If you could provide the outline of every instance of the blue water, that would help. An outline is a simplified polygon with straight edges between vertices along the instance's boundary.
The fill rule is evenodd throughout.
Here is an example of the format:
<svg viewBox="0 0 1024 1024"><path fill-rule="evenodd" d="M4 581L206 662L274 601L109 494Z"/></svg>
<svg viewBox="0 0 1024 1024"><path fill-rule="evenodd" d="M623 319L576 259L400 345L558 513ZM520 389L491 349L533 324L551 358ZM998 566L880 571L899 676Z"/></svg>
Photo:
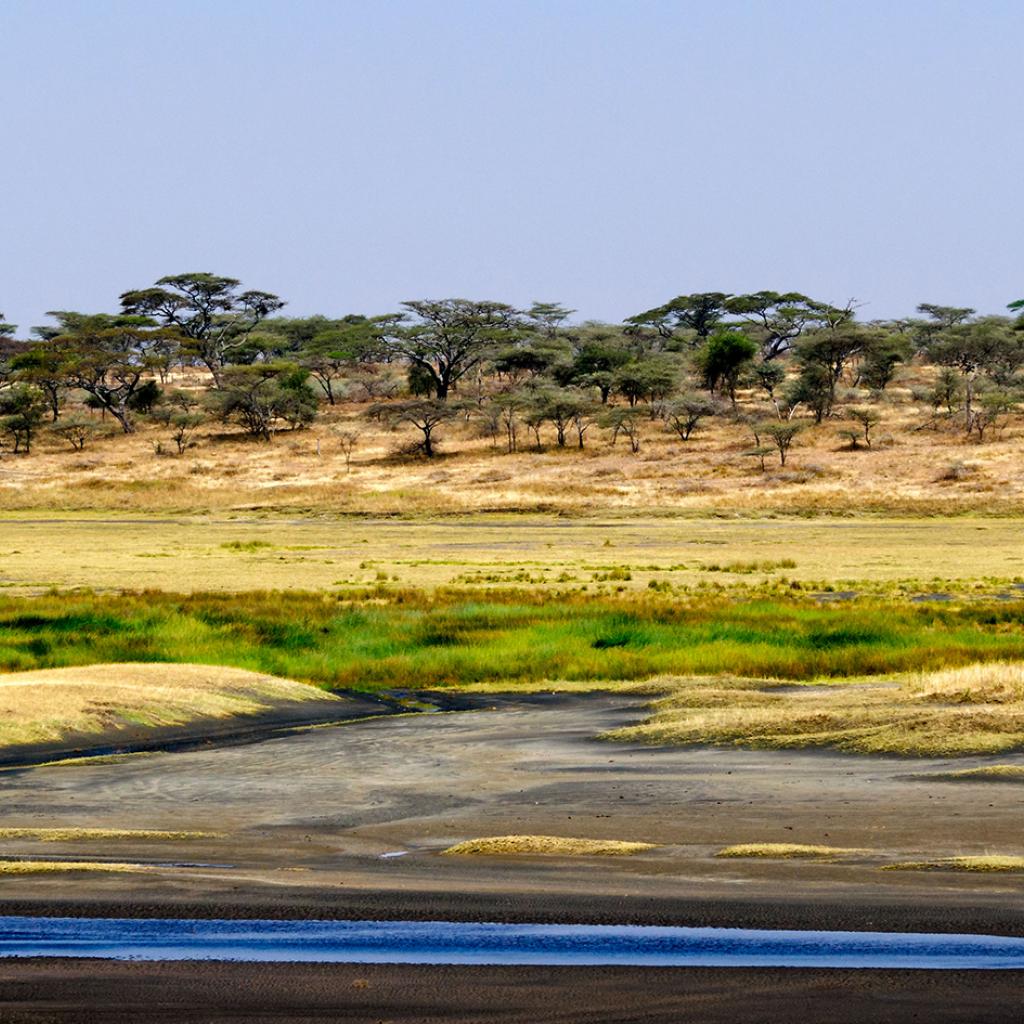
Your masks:
<svg viewBox="0 0 1024 1024"><path fill-rule="evenodd" d="M597 965L652 966L983 969L1024 969L1024 939L973 935L628 926L505 924L457 922L218 920L0 917L0 957L83 957L129 960L197 960L338 962L343 963Z"/></svg>

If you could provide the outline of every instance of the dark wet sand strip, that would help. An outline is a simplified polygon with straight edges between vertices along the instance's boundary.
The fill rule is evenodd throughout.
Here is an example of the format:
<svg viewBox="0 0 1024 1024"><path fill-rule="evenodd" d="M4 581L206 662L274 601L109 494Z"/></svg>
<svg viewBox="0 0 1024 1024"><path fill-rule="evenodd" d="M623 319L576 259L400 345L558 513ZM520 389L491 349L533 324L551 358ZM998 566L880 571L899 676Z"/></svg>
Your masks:
<svg viewBox="0 0 1024 1024"><path fill-rule="evenodd" d="M492 967L444 967L373 965L174 963L134 963L67 960L0 963L0 1020L7 1024L112 1024L116 1022L320 1022L455 1022L500 1021L509 1024L582 1024L592 1022L736 1024L783 1024L787 1022L845 1024L921 1021L930 1024L984 1024L1019 1021L1024 1007L1024 976L1017 972L948 972Z"/></svg>

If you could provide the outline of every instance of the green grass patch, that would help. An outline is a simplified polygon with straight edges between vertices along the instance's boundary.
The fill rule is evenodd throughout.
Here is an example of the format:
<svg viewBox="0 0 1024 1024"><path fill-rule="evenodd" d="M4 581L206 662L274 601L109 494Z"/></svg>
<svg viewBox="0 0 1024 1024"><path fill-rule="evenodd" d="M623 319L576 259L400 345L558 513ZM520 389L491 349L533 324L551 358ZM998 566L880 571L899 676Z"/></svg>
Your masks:
<svg viewBox="0 0 1024 1024"><path fill-rule="evenodd" d="M458 590L380 592L374 588L345 595L295 592L178 595L152 591L114 595L82 593L23 598L0 597L0 670L13 671L108 662L139 661L195 662L234 666L334 687L360 688L457 686L499 682L512 686L545 680L588 681L638 680L660 675L701 676L720 674L786 680L872 676L916 669L937 669L983 661L1024 659L1024 603L965 603L946 607L879 599L840 606L822 605L802 596L754 600L725 596L675 596L656 593L610 596L496 591L484 597Z"/></svg>

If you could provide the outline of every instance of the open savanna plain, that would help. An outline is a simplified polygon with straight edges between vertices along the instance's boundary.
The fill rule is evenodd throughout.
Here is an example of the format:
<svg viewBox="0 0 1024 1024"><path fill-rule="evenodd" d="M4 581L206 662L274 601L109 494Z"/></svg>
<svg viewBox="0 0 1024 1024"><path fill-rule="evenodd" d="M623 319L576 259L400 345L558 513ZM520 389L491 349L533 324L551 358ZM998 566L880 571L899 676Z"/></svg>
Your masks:
<svg viewBox="0 0 1024 1024"><path fill-rule="evenodd" d="M844 392L844 402L868 404L877 416L870 447L861 439L854 448L844 432L857 426L841 408L819 425L801 412L793 422L801 428L783 465L770 447L760 462L751 423L777 419L752 391L740 389L738 409L702 420L686 442L666 427L654 405L638 407L637 451L609 428L593 425L581 450L571 434L560 448L552 424L540 426L536 438L521 424L516 451L508 453L504 437L483 437L480 419L471 411L437 428L434 458L418 458L403 454L420 436L414 427L390 430L371 416L372 402L347 400L322 408L316 420L301 430L280 430L270 443L259 443L215 419L198 427L179 456L167 427L141 416L133 434L99 434L79 452L43 429L36 435L30 455L0 457L0 511L102 512L118 514L241 514L402 516L492 513L644 516L652 512L690 516L839 515L1016 515L1024 501L1024 419L1016 406L988 429L982 444L964 431L962 418L941 413L913 397L935 385L936 367L914 363L901 368L895 381L880 396L858 388ZM211 384L208 375L190 371L172 373L167 386L202 396ZM112 426L90 413L98 426Z"/></svg>
<svg viewBox="0 0 1024 1024"><path fill-rule="evenodd" d="M1020 521L1007 517L684 517L608 512L599 516L486 515L406 518L327 515L7 512L0 522L0 907L9 913L402 918L654 923L1024 933L1024 847L1019 812L1024 764L1024 554ZM293 1007L347 978L369 1007L401 1004L413 975L344 969L287 998ZM948 999L937 1020L1001 1020L1012 994L984 979L974 1002ZM879 996L866 976L844 986L862 1018ZM447 1010L418 1003L396 1019L446 1019ZM499 981L478 972L467 995L456 983L462 1006ZM0 998L13 1003L27 975L0 977ZM935 1003L908 981L897 989L910 1007ZM637 1019L676 1019L684 1000ZM688 986L710 985L713 1007L728 995L692 974ZM583 1001L577 1019L603 1019ZM134 975L109 982L121 994ZM49 994L66 982L40 980Z"/></svg>

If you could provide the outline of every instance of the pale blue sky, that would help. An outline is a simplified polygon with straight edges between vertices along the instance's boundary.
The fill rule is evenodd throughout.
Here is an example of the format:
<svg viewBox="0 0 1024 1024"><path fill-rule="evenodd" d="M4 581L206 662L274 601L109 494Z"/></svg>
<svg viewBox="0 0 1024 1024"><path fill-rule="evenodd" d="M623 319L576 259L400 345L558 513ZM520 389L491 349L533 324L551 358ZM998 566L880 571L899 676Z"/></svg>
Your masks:
<svg viewBox="0 0 1024 1024"><path fill-rule="evenodd" d="M114 309L118 293L169 273L209 269L282 294L291 313L384 312L403 299L444 296L565 302L590 318L619 319L685 291L795 289L832 301L862 300L862 317L908 314L920 300L966 304L995 312L1023 294L1024 4L1018 0L816 0L620 0L0 0L0 224L0 308L25 331L49 308Z"/></svg>

